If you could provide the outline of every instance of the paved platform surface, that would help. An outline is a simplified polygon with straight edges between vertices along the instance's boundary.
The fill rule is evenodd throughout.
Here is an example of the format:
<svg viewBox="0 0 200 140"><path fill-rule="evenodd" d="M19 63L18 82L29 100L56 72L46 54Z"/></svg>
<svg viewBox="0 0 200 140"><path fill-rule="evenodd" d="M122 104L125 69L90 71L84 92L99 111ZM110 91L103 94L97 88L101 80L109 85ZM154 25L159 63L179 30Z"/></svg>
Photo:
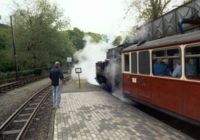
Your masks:
<svg viewBox="0 0 200 140"><path fill-rule="evenodd" d="M61 107L56 112L54 127L54 140L188 140L192 139L192 138L165 124L155 119L139 110L128 104L123 102L111 95L103 91L76 92L62 93Z"/></svg>

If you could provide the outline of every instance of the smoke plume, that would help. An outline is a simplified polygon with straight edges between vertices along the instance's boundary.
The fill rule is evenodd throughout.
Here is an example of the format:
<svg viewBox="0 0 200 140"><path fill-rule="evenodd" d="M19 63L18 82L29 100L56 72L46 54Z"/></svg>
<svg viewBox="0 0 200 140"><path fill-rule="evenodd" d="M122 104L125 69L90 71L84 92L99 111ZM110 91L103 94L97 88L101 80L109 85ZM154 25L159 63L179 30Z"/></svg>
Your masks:
<svg viewBox="0 0 200 140"><path fill-rule="evenodd" d="M75 72L75 68L80 68L82 69L82 73L80 74L80 78L82 79L86 79L87 81L88 82L92 84L98 85L98 84L95 79L96 73L96 62L101 61L105 61L106 57L106 54L107 50L113 47L111 44L112 43L107 43L103 41L99 42L100 43L95 43L91 41L91 37L87 36L84 39L86 40L86 44L84 48L75 53L74 58L74 59L78 61L78 62L74 67L72 70L72 79L76 79L78 78L76 73Z"/></svg>

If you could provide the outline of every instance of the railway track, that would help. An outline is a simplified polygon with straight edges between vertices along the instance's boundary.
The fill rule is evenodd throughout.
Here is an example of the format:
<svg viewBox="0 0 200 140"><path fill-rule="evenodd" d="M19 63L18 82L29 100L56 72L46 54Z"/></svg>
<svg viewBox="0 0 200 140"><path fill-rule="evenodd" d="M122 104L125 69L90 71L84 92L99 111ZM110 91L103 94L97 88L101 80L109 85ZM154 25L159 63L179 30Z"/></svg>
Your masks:
<svg viewBox="0 0 200 140"><path fill-rule="evenodd" d="M14 81L7 83L1 84L0 87L0 93L5 93L16 88L21 87L29 83L31 83L35 81L39 80L45 77L46 76L32 76L34 77L30 77L22 79L18 81Z"/></svg>
<svg viewBox="0 0 200 140"><path fill-rule="evenodd" d="M15 111L0 127L0 140L14 140L14 139L18 140L23 139L23 137L27 131L31 122L32 122L37 112L43 103L44 103L48 96L52 95L48 93L52 92L50 86L48 86L44 88L36 93L27 100L24 104L20 106L20 108Z"/></svg>
<svg viewBox="0 0 200 140"><path fill-rule="evenodd" d="M44 88L40 90L33 95L22 105L0 126L0 140L19 140L24 139L24 137L28 131L29 129L30 124L35 120L37 120L37 113L42 107L45 103L48 98L51 94L51 86L49 85ZM70 79L70 75L66 75L64 80L67 81Z"/></svg>

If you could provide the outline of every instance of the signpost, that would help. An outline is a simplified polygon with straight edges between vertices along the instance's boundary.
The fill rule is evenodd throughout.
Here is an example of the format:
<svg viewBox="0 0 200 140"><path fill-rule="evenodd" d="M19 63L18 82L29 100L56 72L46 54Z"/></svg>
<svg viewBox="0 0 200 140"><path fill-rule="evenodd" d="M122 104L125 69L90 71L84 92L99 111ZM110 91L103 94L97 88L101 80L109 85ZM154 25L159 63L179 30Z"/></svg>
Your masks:
<svg viewBox="0 0 200 140"><path fill-rule="evenodd" d="M68 73L71 73L72 63L72 57L67 57L67 61Z"/></svg>
<svg viewBox="0 0 200 140"><path fill-rule="evenodd" d="M75 68L75 71L78 75L79 84L79 88L81 88L80 79L80 73L82 73L82 69L80 68Z"/></svg>
<svg viewBox="0 0 200 140"><path fill-rule="evenodd" d="M67 57L67 62L70 63L72 62L72 57Z"/></svg>

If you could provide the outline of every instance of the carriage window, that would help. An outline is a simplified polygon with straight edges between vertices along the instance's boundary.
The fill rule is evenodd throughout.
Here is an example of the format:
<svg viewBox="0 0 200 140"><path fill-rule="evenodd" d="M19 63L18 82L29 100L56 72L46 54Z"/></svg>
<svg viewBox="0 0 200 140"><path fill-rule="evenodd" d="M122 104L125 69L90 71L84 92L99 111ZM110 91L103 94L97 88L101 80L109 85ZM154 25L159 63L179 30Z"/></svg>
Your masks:
<svg viewBox="0 0 200 140"><path fill-rule="evenodd" d="M142 74L150 74L150 56L148 51L142 51L144 52L139 52L139 72Z"/></svg>
<svg viewBox="0 0 200 140"><path fill-rule="evenodd" d="M130 72L128 71L130 71L130 67L129 54L125 54L124 57L124 71Z"/></svg>
<svg viewBox="0 0 200 140"><path fill-rule="evenodd" d="M197 46L193 47L187 47L185 51L185 74L188 79L196 79L200 80L200 46Z"/></svg>
<svg viewBox="0 0 200 140"><path fill-rule="evenodd" d="M137 73L137 53L135 52L131 54L131 72L133 73Z"/></svg>
<svg viewBox="0 0 200 140"><path fill-rule="evenodd" d="M152 62L153 66L152 67L152 71L154 75L162 76L175 77L181 77L181 57L180 49L176 48L177 49L166 49L155 51L152 52Z"/></svg>

